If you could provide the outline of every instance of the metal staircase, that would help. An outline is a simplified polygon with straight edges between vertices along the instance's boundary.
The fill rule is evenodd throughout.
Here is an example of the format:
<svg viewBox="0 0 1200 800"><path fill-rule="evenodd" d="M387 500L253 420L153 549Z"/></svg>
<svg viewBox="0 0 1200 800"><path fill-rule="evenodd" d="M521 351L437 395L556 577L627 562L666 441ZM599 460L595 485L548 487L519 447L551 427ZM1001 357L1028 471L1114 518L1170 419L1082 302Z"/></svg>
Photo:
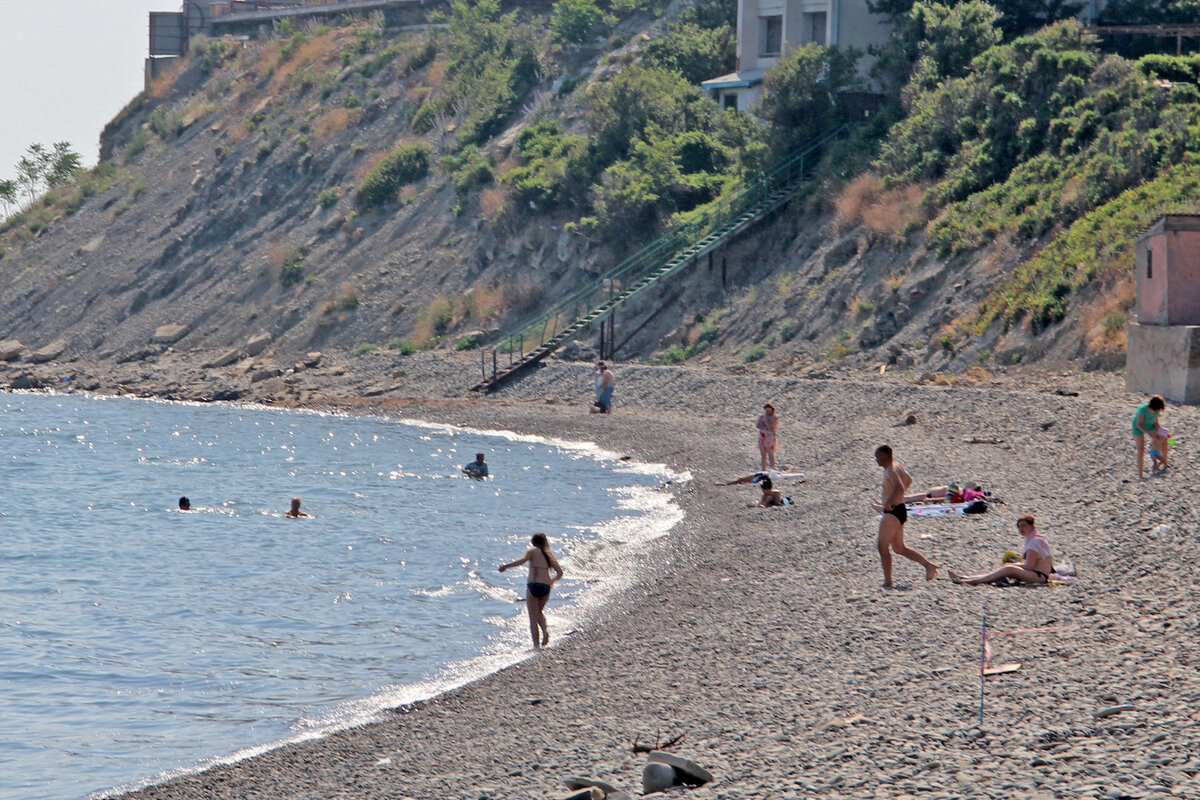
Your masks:
<svg viewBox="0 0 1200 800"><path fill-rule="evenodd" d="M692 264L783 205L798 193L830 142L843 137L858 124L849 123L796 150L773 167L742 184L576 292L552 305L547 311L481 353L482 380L471 389L488 393L509 379L535 365L589 327L610 317L620 306Z"/></svg>

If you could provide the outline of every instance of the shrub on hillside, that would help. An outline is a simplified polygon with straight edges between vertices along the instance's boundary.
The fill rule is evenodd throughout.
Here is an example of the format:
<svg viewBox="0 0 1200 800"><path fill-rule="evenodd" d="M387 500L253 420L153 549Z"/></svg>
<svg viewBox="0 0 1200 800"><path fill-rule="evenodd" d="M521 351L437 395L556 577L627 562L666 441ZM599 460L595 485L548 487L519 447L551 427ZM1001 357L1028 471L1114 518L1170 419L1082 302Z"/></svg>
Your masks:
<svg viewBox="0 0 1200 800"><path fill-rule="evenodd" d="M366 209L379 207L393 201L402 187L422 179L428 174L429 166L430 147L422 141L397 147L369 171L357 190L358 205Z"/></svg>
<svg viewBox="0 0 1200 800"><path fill-rule="evenodd" d="M504 183L512 187L514 198L544 206L578 202L585 197L586 188L594 181L594 169L586 138L565 134L557 121L546 120L524 128L516 138L514 150L523 163L507 172L503 178Z"/></svg>
<svg viewBox="0 0 1200 800"><path fill-rule="evenodd" d="M550 22L550 27L557 40L572 43L582 43L594 38L605 21L605 16L597 6L594 0L559 0L553 4L553 11Z"/></svg>
<svg viewBox="0 0 1200 800"><path fill-rule="evenodd" d="M763 94L756 113L768 122L768 136L773 152L780 156L819 137L847 121L847 112L838 101L838 94L857 83L856 64L860 54L854 49L842 49L811 44L791 51L765 76Z"/></svg>
<svg viewBox="0 0 1200 800"><path fill-rule="evenodd" d="M643 62L648 66L679 72L691 83L697 84L705 80L731 72L735 68L736 58L735 51L736 37L733 29L727 26L716 28L704 28L694 23L682 23L672 27L666 35L646 43L642 51Z"/></svg>

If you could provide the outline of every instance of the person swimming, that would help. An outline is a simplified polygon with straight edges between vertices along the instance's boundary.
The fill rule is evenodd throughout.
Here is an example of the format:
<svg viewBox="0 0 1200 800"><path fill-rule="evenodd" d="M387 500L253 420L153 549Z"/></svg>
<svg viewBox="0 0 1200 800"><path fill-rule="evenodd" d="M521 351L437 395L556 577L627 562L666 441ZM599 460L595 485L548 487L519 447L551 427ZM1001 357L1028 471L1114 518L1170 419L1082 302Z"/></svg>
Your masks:
<svg viewBox="0 0 1200 800"><path fill-rule="evenodd" d="M180 496L178 503L178 511L191 511L190 500L187 496Z"/></svg>
<svg viewBox="0 0 1200 800"><path fill-rule="evenodd" d="M482 479L489 477L489 471L488 466L485 462L485 454L477 452L475 461L469 463L460 469L463 473L472 478Z"/></svg>
<svg viewBox="0 0 1200 800"><path fill-rule="evenodd" d="M300 510L301 500L299 497L294 497L291 502L289 511L285 512L283 516L287 518L305 518L310 517L310 515Z"/></svg>

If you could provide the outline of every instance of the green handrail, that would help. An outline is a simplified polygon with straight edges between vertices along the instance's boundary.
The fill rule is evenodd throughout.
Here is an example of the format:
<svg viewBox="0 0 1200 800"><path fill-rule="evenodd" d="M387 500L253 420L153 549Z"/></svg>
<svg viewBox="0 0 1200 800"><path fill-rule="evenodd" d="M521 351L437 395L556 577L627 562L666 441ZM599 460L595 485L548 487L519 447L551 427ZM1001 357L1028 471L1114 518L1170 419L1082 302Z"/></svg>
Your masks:
<svg viewBox="0 0 1200 800"><path fill-rule="evenodd" d="M499 341L492 349L493 353L505 353L516 357L518 363L531 353L550 344L556 346L567 337L612 313L619 305L633 297L637 291L623 297L624 288L661 271L674 272L694 256L688 253L702 244L707 237L717 235L704 249L711 248L734 229L740 227L782 200L805 176L827 144L855 127L858 123L847 123L793 152L768 170L760 173L701 209L690 218L677 225L590 283L557 302L544 312ZM560 328L560 320L573 320ZM639 290L657 281L650 281Z"/></svg>

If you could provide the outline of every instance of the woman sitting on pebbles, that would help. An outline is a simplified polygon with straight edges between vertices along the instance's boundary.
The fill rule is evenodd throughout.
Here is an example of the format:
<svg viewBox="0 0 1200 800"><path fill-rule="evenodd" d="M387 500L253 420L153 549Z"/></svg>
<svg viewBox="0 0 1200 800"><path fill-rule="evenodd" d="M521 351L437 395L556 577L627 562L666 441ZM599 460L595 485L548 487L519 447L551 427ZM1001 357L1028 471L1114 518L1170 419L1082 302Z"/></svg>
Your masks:
<svg viewBox="0 0 1200 800"><path fill-rule="evenodd" d="M550 636L544 612L553 584L563 576L563 570L550 550L546 535L540 531L531 536L531 545L521 559L499 566L499 573L528 562L529 572L526 595L526 601L534 650L549 644ZM557 574L553 577L549 576L552 569ZM539 627L542 635L539 642Z"/></svg>
<svg viewBox="0 0 1200 800"><path fill-rule="evenodd" d="M1005 579L1032 584L1046 584L1054 570L1051 550L1045 538L1036 530L1034 517L1027 515L1021 517L1017 522L1017 528L1025 540L1022 557L1019 562L1008 564L993 572L984 575L962 576L948 570L948 574L952 583L968 585L994 584Z"/></svg>

